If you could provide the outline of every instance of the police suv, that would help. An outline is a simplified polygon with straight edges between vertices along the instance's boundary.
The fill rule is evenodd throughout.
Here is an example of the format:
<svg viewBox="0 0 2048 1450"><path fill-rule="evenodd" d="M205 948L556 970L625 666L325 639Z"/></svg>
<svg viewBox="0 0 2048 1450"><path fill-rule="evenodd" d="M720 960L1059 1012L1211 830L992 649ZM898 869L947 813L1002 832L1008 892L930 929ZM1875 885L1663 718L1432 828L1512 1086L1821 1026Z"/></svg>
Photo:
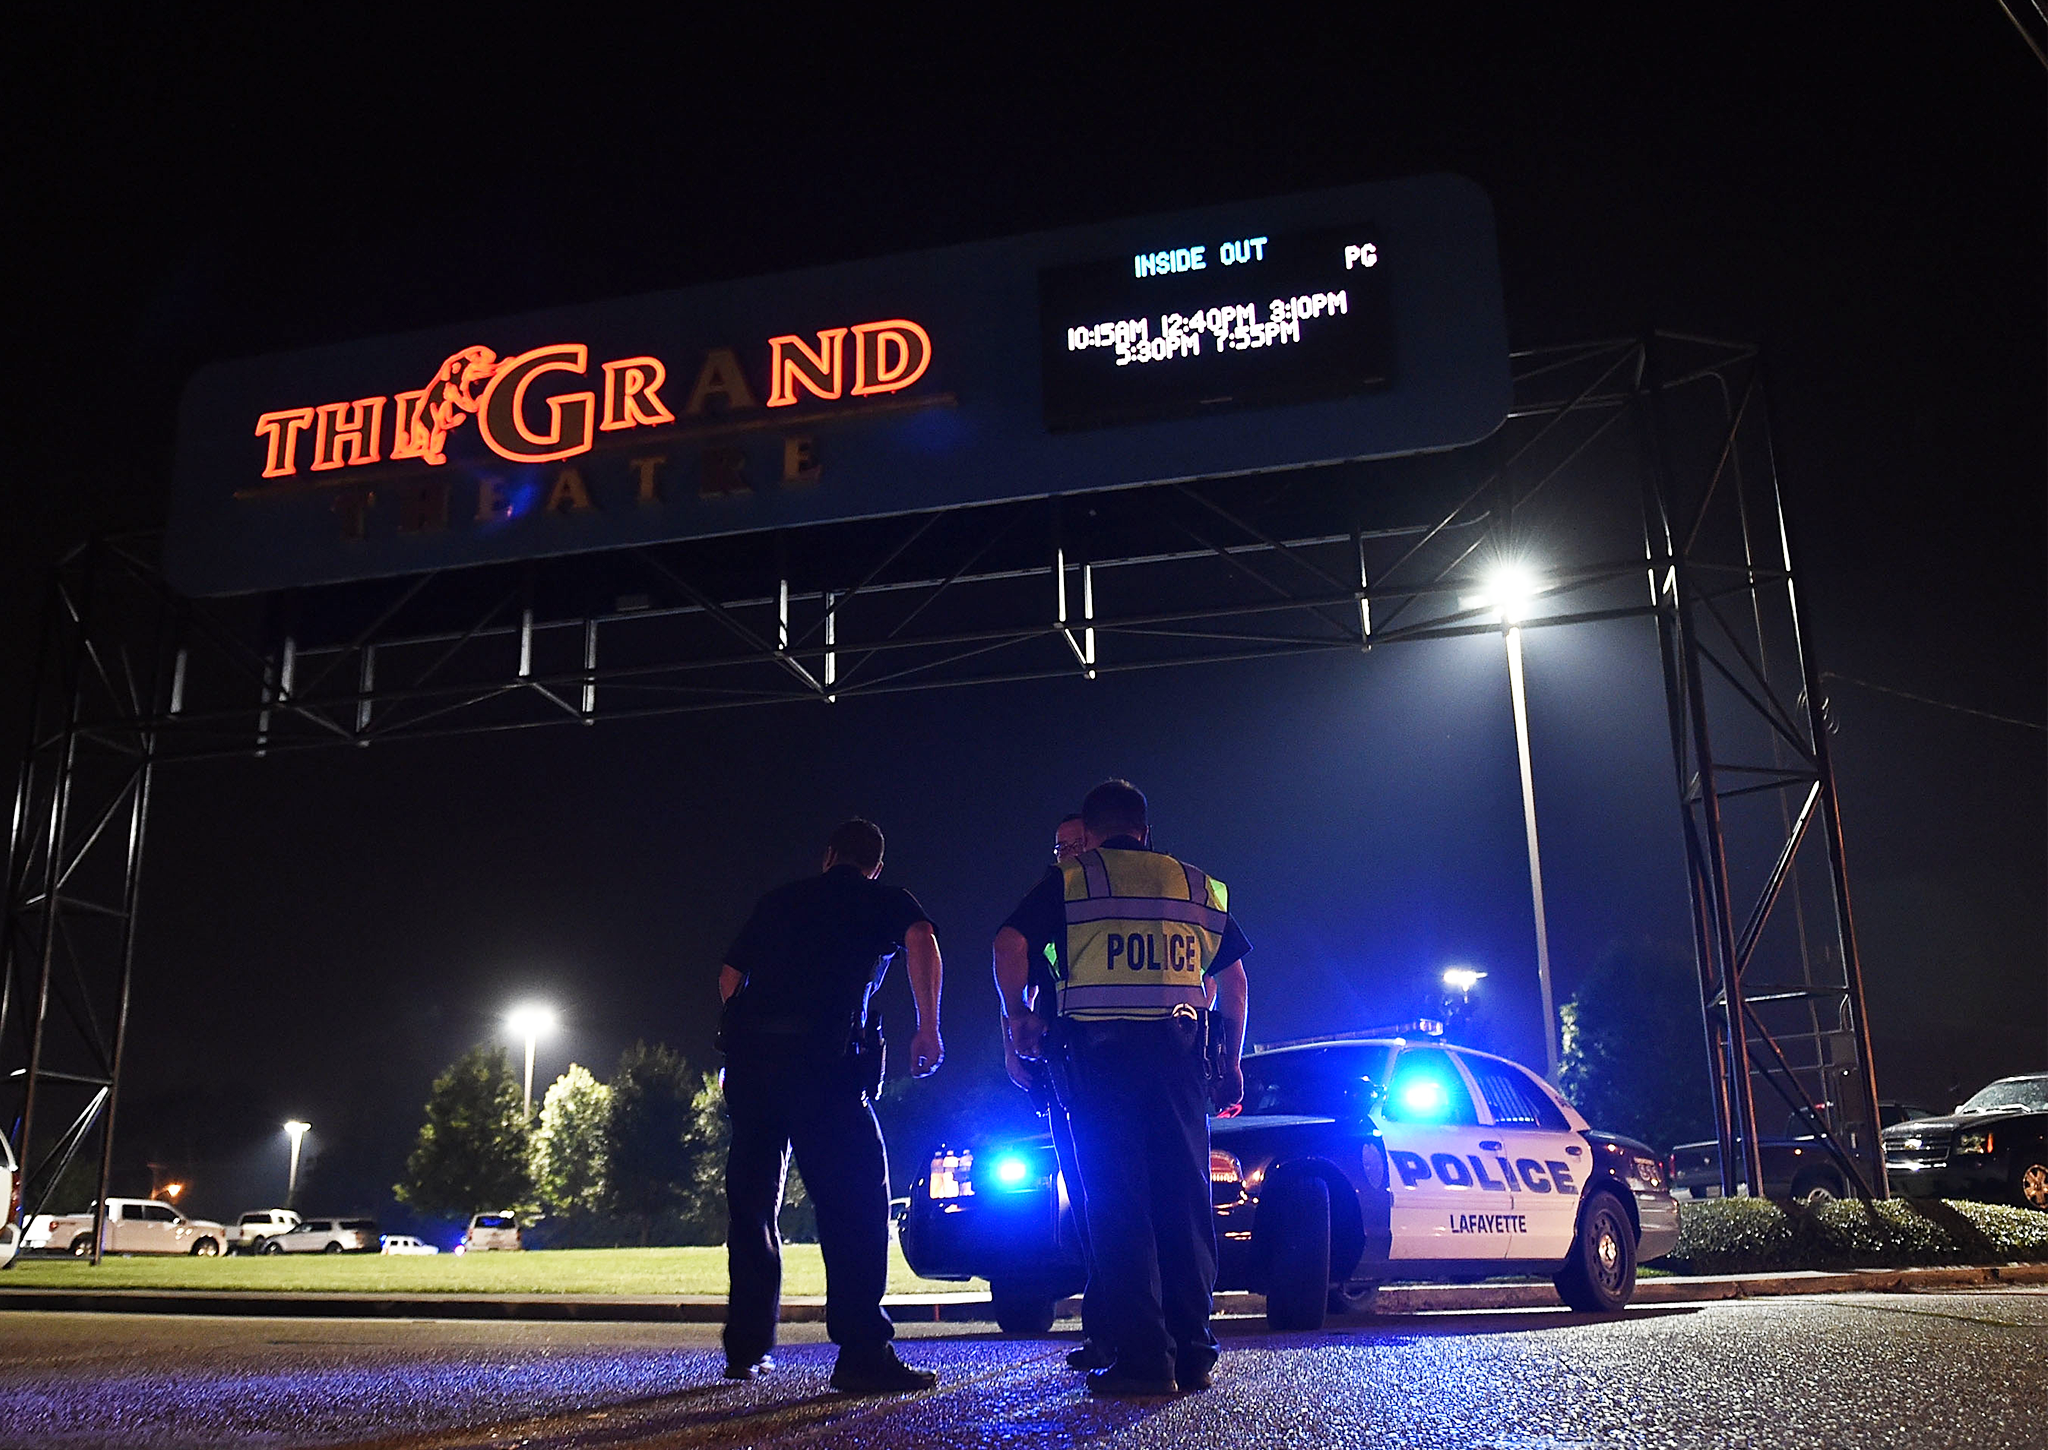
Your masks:
<svg viewBox="0 0 2048 1450"><path fill-rule="evenodd" d="M1506 1059L1425 1038L1321 1039L1266 1047L1244 1057L1245 1096L1241 1112L1211 1120L1211 1179L1219 1248L1218 1289L1262 1292L1274 1329L1314 1329L1382 1281L1542 1274L1552 1278L1564 1303L1583 1312L1616 1312L1633 1294L1636 1264L1667 1253L1677 1243L1678 1213L1657 1155L1642 1143L1596 1130L1537 1075ZM1041 1332L1052 1323L1054 1300L1079 1291L1085 1279L1071 1204L1047 1137L938 1150L914 1187L900 1237L906 1258L921 1278L989 1280L998 1324L1009 1332Z"/></svg>

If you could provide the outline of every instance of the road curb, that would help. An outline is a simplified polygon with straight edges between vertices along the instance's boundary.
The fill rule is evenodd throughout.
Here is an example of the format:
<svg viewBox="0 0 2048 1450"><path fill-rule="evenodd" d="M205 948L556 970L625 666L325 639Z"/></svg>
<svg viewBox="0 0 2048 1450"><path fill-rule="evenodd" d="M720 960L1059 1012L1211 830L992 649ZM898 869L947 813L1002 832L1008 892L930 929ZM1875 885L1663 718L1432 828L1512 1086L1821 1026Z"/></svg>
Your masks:
<svg viewBox="0 0 2048 1450"><path fill-rule="evenodd" d="M1723 1301L1735 1299L1858 1292L1901 1292L2007 1284L2048 1284L2048 1263L1840 1271L1800 1271L1708 1276L1676 1276L1639 1279L1632 1304L1659 1305ZM1502 1284L1454 1285L1385 1285L1361 1303L1360 1312L1382 1315L1559 1307L1556 1291L1545 1282ZM1219 1312L1263 1312L1263 1300L1253 1295L1219 1295ZM1242 1299L1257 1307L1223 1310L1225 1299Z"/></svg>
<svg viewBox="0 0 2048 1450"><path fill-rule="evenodd" d="M616 1322L723 1323L726 1302L719 1296L664 1296L277 1293L254 1291L22 1289L0 1289L0 1312L128 1313L240 1316ZM1662 1277L1639 1280L1634 1304L1663 1305L1848 1292L1907 1292L1992 1285L2048 1285L2048 1264L2003 1265ZM1368 1295L1350 1317L1555 1308L1561 1303L1550 1284L1535 1282L1467 1285L1390 1284ZM946 1295L890 1296L883 1305L897 1322L988 1322L993 1316L987 1293L964 1292ZM825 1313L823 1297L786 1298L781 1309L783 1322L822 1322ZM1264 1298L1247 1292L1216 1295L1218 1315L1263 1315ZM1058 1305L1061 1318L1078 1318L1079 1299L1066 1299Z"/></svg>

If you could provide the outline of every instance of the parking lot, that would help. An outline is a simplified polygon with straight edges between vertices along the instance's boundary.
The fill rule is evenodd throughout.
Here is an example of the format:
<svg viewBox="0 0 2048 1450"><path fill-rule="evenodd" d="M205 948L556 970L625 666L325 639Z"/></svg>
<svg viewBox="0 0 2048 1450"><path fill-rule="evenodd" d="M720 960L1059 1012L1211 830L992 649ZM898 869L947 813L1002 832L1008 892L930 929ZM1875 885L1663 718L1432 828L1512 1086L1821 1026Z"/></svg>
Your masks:
<svg viewBox="0 0 2048 1450"><path fill-rule="evenodd" d="M545 1325L46 1314L0 1314L0 1446L376 1445L396 1450L518 1444L526 1447L1002 1445L1006 1447L1324 1445L1371 1447L1764 1446L2039 1446L2048 1442L2039 1408L2048 1396L2048 1291L2021 1288L1920 1294L1865 1294L1656 1307L1591 1321L1556 1310L1350 1318L1319 1334L1271 1335L1258 1320L1224 1320L1225 1357L1213 1391L1169 1401L1091 1401L1062 1362L1070 1337L1009 1338L950 1324L906 1329L904 1356L942 1371L939 1389L903 1399L852 1399L828 1391L831 1350L815 1325L789 1326L778 1373L754 1385L723 1382L716 1325Z"/></svg>

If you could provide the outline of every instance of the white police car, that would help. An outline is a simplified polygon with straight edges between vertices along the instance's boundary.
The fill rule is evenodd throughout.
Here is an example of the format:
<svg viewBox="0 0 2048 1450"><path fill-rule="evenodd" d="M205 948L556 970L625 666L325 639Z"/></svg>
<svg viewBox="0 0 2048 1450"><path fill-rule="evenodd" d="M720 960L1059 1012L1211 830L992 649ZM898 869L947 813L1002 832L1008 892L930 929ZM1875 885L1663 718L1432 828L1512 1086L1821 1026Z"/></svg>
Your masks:
<svg viewBox="0 0 2048 1450"><path fill-rule="evenodd" d="M1275 1328L1313 1328L1375 1284L1398 1279L1466 1279L1540 1273L1552 1279L1565 1303L1584 1312L1614 1312L1632 1297L1637 1262L1663 1255L1677 1243L1677 1209L1655 1152L1638 1142L1596 1130L1536 1074L1506 1059L1424 1038L1344 1038L1270 1046L1244 1058L1246 1093L1241 1113L1211 1121L1211 1177L1219 1244L1218 1288L1263 1292ZM1046 1138L938 1150L913 1192L901 1239L907 1260L923 1278L989 1279L999 1323L1020 1331L1047 1326L1053 1299L1079 1290L1083 1277L1071 1210Z"/></svg>

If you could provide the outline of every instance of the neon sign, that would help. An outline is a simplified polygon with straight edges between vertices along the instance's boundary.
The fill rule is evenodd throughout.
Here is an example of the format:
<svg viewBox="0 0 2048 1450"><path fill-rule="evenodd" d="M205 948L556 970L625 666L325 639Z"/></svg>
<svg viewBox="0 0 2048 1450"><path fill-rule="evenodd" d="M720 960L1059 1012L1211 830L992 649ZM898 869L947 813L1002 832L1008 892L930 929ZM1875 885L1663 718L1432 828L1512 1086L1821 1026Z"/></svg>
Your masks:
<svg viewBox="0 0 2048 1450"><path fill-rule="evenodd" d="M661 395L670 373L661 358L643 354L601 362L592 380L589 347L580 341L545 344L504 358L488 346L469 345L447 356L424 388L261 413L252 435L262 441L261 479L283 479L299 474L303 441L312 439L308 471L319 473L414 459L427 466L445 465L449 440L473 418L480 442L497 458L516 465L556 462L591 452L603 434L676 425L678 418ZM928 329L903 317L820 330L812 343L792 333L768 339L768 408L792 407L807 397L828 402L872 398L905 390L927 375L934 351ZM730 348L707 351L684 408L685 417L759 407L740 360Z"/></svg>

